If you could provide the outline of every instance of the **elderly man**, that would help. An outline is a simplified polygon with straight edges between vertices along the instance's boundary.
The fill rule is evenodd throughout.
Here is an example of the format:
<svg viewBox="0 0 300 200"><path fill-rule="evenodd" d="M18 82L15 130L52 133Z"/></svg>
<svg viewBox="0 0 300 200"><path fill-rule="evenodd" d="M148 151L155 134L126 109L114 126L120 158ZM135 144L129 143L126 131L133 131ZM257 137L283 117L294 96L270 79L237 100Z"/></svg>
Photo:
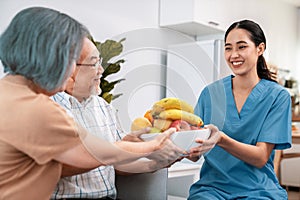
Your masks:
<svg viewBox="0 0 300 200"><path fill-rule="evenodd" d="M125 136L124 140L135 140L139 138L132 134L125 135L118 121L116 113L113 107L102 98L98 96L101 92L100 86L100 80L103 70L98 50L94 44L89 40L85 39L81 53L76 65L76 69L69 79L67 85L66 90L53 96L53 100L60 104L75 120L91 133L108 141L113 142L118 141ZM113 166L109 165L110 166L102 166L88 172L73 176L62 178L59 182L52 196L53 199L72 199L76 198L101 199L116 199L115 176L115 170ZM143 172L148 171L145 169L138 172Z"/></svg>

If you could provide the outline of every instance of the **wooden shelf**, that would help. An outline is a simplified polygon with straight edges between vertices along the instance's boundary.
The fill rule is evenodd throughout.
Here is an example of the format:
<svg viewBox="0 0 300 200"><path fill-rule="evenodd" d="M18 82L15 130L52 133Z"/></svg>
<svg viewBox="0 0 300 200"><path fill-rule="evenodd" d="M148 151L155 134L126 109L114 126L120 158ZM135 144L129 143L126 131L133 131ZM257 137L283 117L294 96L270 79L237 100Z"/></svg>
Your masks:
<svg viewBox="0 0 300 200"><path fill-rule="evenodd" d="M299 115L295 115L293 114L292 118L292 122L300 122L300 115L298 114Z"/></svg>

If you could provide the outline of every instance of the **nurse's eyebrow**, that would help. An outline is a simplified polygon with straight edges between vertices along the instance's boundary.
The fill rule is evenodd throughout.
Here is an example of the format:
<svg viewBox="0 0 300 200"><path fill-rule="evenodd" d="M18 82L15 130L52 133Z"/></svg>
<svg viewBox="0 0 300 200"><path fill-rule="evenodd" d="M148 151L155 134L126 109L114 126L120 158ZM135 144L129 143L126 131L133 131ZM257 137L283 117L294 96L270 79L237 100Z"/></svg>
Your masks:
<svg viewBox="0 0 300 200"><path fill-rule="evenodd" d="M235 43L237 44L249 44L245 41L239 41L237 42ZM224 47L225 46L231 46L233 44L229 43L225 43Z"/></svg>
<svg viewBox="0 0 300 200"><path fill-rule="evenodd" d="M237 44L247 44L247 42L245 41L238 41Z"/></svg>

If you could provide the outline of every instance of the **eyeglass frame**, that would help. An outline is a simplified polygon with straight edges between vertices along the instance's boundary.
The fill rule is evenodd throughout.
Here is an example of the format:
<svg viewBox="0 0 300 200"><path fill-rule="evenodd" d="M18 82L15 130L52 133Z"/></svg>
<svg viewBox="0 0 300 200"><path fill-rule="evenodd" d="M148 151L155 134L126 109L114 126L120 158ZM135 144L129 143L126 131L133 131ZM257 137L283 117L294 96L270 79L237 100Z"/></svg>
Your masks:
<svg viewBox="0 0 300 200"><path fill-rule="evenodd" d="M100 67L102 63L103 58L101 56L100 59L94 64L88 64L80 63L76 63L76 66L87 66L97 68L95 67Z"/></svg>

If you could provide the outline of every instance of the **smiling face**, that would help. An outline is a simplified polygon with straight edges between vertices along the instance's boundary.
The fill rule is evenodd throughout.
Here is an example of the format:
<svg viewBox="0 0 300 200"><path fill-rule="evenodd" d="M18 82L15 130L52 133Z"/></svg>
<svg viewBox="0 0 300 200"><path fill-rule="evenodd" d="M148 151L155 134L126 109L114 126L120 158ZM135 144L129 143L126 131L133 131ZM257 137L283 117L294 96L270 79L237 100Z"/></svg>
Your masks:
<svg viewBox="0 0 300 200"><path fill-rule="evenodd" d="M101 93L100 84L100 79L104 70L100 64L96 64L100 60L99 56L99 52L96 47L89 39L85 38L84 41L82 51L81 51L79 60L76 62L78 63L74 72L67 82L66 92L77 98L79 102L86 99L92 95L98 95Z"/></svg>
<svg viewBox="0 0 300 200"><path fill-rule="evenodd" d="M246 76L250 74L257 76L257 69L256 69L258 57L263 54L266 44L262 43L257 46L255 44L250 38L250 33L244 29L236 28L230 31L227 36L225 43L225 58L228 65L236 76Z"/></svg>

